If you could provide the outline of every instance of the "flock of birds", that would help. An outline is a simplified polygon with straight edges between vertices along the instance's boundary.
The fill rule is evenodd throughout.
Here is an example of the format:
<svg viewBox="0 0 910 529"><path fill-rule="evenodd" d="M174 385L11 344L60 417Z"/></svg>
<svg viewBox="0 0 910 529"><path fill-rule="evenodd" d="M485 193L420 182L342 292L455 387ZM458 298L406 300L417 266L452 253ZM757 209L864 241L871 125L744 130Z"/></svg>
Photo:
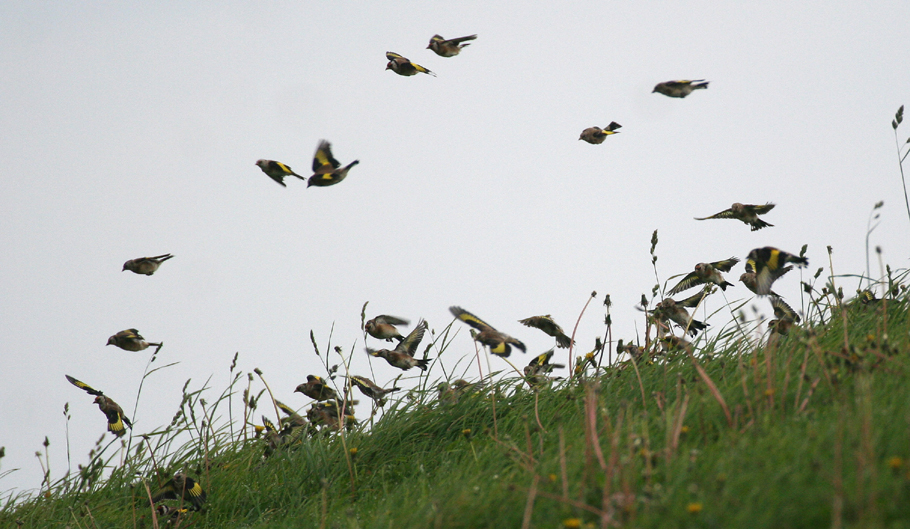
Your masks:
<svg viewBox="0 0 910 529"><path fill-rule="evenodd" d="M274 403L287 417L279 418L279 428L265 417L256 430L267 442L266 454L299 440L302 433L314 433L319 428L336 430L356 424L351 406L357 402L343 398L322 377L312 374L294 390L314 400L305 418L281 402ZM733 257L722 261L697 263L648 313L658 325L663 344L687 343L683 338L674 336L670 328L671 321L693 336L708 325L693 318L686 309L696 307L718 287L723 290L733 285L723 278L741 260ZM746 258L746 270L739 280L757 296L770 296L776 319L768 324L775 333L786 334L791 325L799 322L799 316L770 287L795 266L808 266L808 259L771 247L753 249ZM414 356L429 326L422 318L406 336L397 327L410 324L408 320L388 315L379 315L365 322L363 331L371 337L387 342L397 341L394 348L365 349L370 356L383 359L393 367L406 371L415 367L426 372L431 359ZM334 158L330 142L321 140L312 161L312 176L305 178L280 161L261 159L255 163L265 174L284 187L286 176L307 180L307 186L327 187L340 183L360 160L355 160L344 166ZM574 342L550 316L544 315L518 320L524 325L538 329L557 340L553 348L533 358L523 371L526 382L534 388L553 380L548 374L564 365L550 363L556 348L569 348ZM179 471L152 498L154 504L166 499L181 499L180 507L157 504L157 515L170 518L185 515L184 500L196 511L206 502L206 494L198 482ZM454 305L449 310L455 318L472 327L472 338L496 356L509 357L513 348L527 352L524 342L500 331L465 309ZM95 397L94 401L107 419L107 430L119 438L133 425L114 400L85 383L66 375L71 384ZM734 203L729 209L695 220L734 219L749 225L752 231L773 226L758 217L774 209L775 204L753 205ZM384 389L363 375L346 375L345 396L354 387L381 407L387 395L401 388L395 387ZM163 342L149 342L135 329L126 329L111 336L106 343L128 351L141 351L153 346L161 349ZM652 92L683 99L696 90L708 88L706 80L674 80L657 84ZM455 57L478 36L471 35L449 40L435 34L427 47L441 57ZM435 73L397 53L387 52L387 69L403 76ZM126 260L122 270L151 277L172 254ZM451 402L470 388L481 385L457 380L438 385L440 403ZM621 125L614 121L604 128L589 127L578 138L591 144L601 144L608 136L616 134ZM646 354L640 346L617 342L617 353L628 353L632 358ZM574 374L582 373L587 366L594 365L593 352L578 359ZM705 286L697 295L675 301L671 296L700 285Z"/></svg>

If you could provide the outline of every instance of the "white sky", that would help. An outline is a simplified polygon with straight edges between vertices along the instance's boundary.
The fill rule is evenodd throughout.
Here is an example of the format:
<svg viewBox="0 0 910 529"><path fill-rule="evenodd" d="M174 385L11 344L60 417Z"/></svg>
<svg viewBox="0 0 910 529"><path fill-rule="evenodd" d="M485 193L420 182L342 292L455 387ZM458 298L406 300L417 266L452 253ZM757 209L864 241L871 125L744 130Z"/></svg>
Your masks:
<svg viewBox="0 0 910 529"><path fill-rule="evenodd" d="M334 322L334 344L355 348L355 373L370 374L359 329L360 307L369 300L368 317L383 313L428 321L438 332L450 322L449 305L460 305L529 344L529 355L513 354L519 366L552 345L550 337L516 323L521 318L550 312L569 333L592 289L600 294L580 324L577 339L583 353L603 331L602 294L613 297L614 338L632 339L645 320L633 307L655 282L648 252L652 230L659 229L658 268L662 281L703 261L745 256L752 248L771 245L793 253L809 243L810 273L827 264L826 245L833 245L836 273L861 273L865 268L864 240L869 212L882 199L881 224L871 237L893 268L906 268L910 242L890 120L899 105L910 102L908 2L607 2L579 4L462 2L367 5L352 2L220 3L216 5L25 2L0 4L0 158L0 378L0 446L7 447L0 471L22 468L0 481L0 491L38 488L42 472L33 454L49 436L52 479L66 472L64 403L70 402L73 467L82 462L106 423L90 397L65 382L68 373L102 390L131 412L147 355L104 346L109 335L134 326L149 340L164 340L159 362L181 362L149 378L135 421L137 434L169 422L187 377L196 389L212 375L210 400L227 385L229 360L240 351L239 369L261 368L279 400L300 408L311 400L291 391L308 373L323 374L307 337L312 328L323 347ZM253 165L260 158L280 160L305 175L321 138L329 139L340 162L362 162L336 187L310 189L292 177L282 189ZM727 208L733 202L779 204L765 219L776 226L753 233L739 221L692 221ZM650 93L657 81L708 78L711 87L681 100ZM434 32L450 38L475 33L480 36L456 58L440 58L425 48ZM126 259L169 252L175 255L152 278L119 271ZM395 51L439 74L402 77L385 70L385 51ZM600 146L577 141L582 129L616 120L624 127ZM447 367L474 350L463 324L444 360ZM798 307L799 274L793 272L773 287ZM729 275L728 300L746 298L738 266ZM377 382L384 385L400 372L373 360ZM708 320L717 331L730 317L722 313ZM850 294L856 282L840 280ZM724 303L718 295L708 312Z"/></svg>

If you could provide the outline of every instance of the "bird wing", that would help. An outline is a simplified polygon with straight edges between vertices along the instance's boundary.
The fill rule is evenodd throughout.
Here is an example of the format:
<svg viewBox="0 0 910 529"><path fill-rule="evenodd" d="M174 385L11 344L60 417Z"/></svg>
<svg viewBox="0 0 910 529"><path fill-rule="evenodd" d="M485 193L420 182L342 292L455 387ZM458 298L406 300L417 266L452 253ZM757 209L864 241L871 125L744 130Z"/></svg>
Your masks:
<svg viewBox="0 0 910 529"><path fill-rule="evenodd" d="M322 139L314 155L312 167L314 173L321 174L330 173L339 167L340 163L332 155L330 142Z"/></svg>
<svg viewBox="0 0 910 529"><path fill-rule="evenodd" d="M294 416L298 413L285 404L281 403L280 401L276 401L276 403L277 407L285 413L290 416ZM265 420L264 416L263 419Z"/></svg>
<svg viewBox="0 0 910 529"><path fill-rule="evenodd" d="M679 306L693 308L697 306L701 301L701 299L709 293L710 287L711 286L707 286L704 290L690 297L679 301L675 301L676 305Z"/></svg>
<svg viewBox="0 0 910 529"><path fill-rule="evenodd" d="M449 39L446 41L455 44L459 44L462 42L476 39L478 35L474 34L476 35L472 35L451 39Z"/></svg>
<svg viewBox="0 0 910 529"><path fill-rule="evenodd" d="M408 325L410 320L407 320L388 315L380 315L374 318L374 323L386 323L392 325Z"/></svg>
<svg viewBox="0 0 910 529"><path fill-rule="evenodd" d="M740 261L737 257L732 257L725 260L710 263L712 267L720 271L725 272L729 272L732 268L736 264Z"/></svg>
<svg viewBox="0 0 910 529"><path fill-rule="evenodd" d="M561 327L551 318L547 316L536 316L520 320L519 322L529 327L536 328L551 336L555 336L558 333L563 333Z"/></svg>
<svg viewBox="0 0 910 529"><path fill-rule="evenodd" d="M458 319L466 323L472 327L480 331L489 330L495 330L493 327L471 313L457 306L450 307L450 312Z"/></svg>
<svg viewBox="0 0 910 529"><path fill-rule="evenodd" d="M554 349L550 349L550 350L535 357L528 365L531 366L541 367L547 364L554 354Z"/></svg>
<svg viewBox="0 0 910 529"><path fill-rule="evenodd" d="M395 352L407 354L408 356L413 357L417 347L423 338L428 325L424 320L421 320L413 330L408 334L406 338L399 343L395 350Z"/></svg>
<svg viewBox="0 0 910 529"><path fill-rule="evenodd" d="M771 296L771 304L773 308L775 317L779 319L784 319L798 323L801 319L792 308L778 296Z"/></svg>
<svg viewBox="0 0 910 529"><path fill-rule="evenodd" d="M409 61L404 57L398 54L393 52L387 51L386 54L387 59L391 61L396 61L400 59L405 61ZM438 35L434 37L434 41L439 36Z"/></svg>
<svg viewBox="0 0 910 529"><path fill-rule="evenodd" d="M671 290L667 292L667 296L672 296L678 293L705 282L693 271L688 274L675 286Z"/></svg>
<svg viewBox="0 0 910 529"><path fill-rule="evenodd" d="M96 396L103 396L103 392L96 390L84 383L68 375L65 375L65 379L78 388L83 390L87 392L88 394Z"/></svg>
<svg viewBox="0 0 910 529"><path fill-rule="evenodd" d="M618 122L612 121L606 128L607 131L614 131L617 129L622 127L623 126L617 123Z"/></svg>
<svg viewBox="0 0 910 529"><path fill-rule="evenodd" d="M746 206L754 210L753 211L757 214L763 214L767 213L775 207L775 204L771 203L768 203L764 205L754 205Z"/></svg>
<svg viewBox="0 0 910 529"><path fill-rule="evenodd" d="M721 219L736 218L733 213L732 209L725 210L710 216L702 218L695 218L695 220Z"/></svg>

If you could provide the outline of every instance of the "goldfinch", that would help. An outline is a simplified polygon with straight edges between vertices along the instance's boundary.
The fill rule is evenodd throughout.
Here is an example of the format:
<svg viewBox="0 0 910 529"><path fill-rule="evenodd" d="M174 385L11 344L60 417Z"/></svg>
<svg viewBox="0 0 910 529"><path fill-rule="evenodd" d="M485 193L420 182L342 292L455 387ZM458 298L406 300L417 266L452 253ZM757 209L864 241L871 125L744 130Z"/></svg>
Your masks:
<svg viewBox="0 0 910 529"><path fill-rule="evenodd" d="M288 166L282 163L273 160L259 159L255 164L267 175L285 188L284 178L289 175L294 176L305 181L305 177L297 174Z"/></svg>
<svg viewBox="0 0 910 529"><path fill-rule="evenodd" d="M784 265L792 263L799 267L806 267L809 259L784 252L772 247L755 248L748 254L747 261L754 270L756 282L756 294L760 296L769 295L774 281L786 272Z"/></svg>
<svg viewBox="0 0 910 529"><path fill-rule="evenodd" d="M674 300L676 305L687 308L696 308L704 297L714 292L715 288L709 284L704 287L702 291L682 300L678 301Z"/></svg>
<svg viewBox="0 0 910 529"><path fill-rule="evenodd" d="M474 315L460 307L452 306L449 311L458 319L466 323L480 332L473 338L478 342L488 347L492 354L504 357L510 356L511 352L511 344L523 352L526 352L526 346L520 341L510 336L500 332Z"/></svg>
<svg viewBox="0 0 910 529"><path fill-rule="evenodd" d="M351 403L341 404L337 401L328 401L314 404L307 412L307 417L313 425L322 425L335 430L340 429L340 423L345 423L348 429L352 428L357 423ZM344 406L344 418L342 422L341 418L341 407Z"/></svg>
<svg viewBox="0 0 910 529"><path fill-rule="evenodd" d="M174 257L170 254L163 254L163 255L152 257L143 257L126 261L123 266L122 271L129 270L137 274L145 275L149 276L154 274L163 262Z"/></svg>
<svg viewBox="0 0 910 529"><path fill-rule="evenodd" d="M587 128L583 130L578 140L583 140L591 144L599 144L603 143L607 136L618 133L617 129L622 126L614 121L609 124L606 128L602 129L596 126Z"/></svg>
<svg viewBox="0 0 910 529"><path fill-rule="evenodd" d="M367 353L372 356L384 358L389 364L403 370L408 370L415 366L423 371L427 370L430 359L418 359L413 357L419 344L423 337L428 325L425 321L421 320L406 338L400 342L394 350L383 349L379 350L374 350L367 347Z"/></svg>
<svg viewBox="0 0 910 529"><path fill-rule="evenodd" d="M399 75L406 76L413 76L419 72L435 76L437 75L424 67L412 62L408 59L394 52L386 52L386 56L389 60L386 67L386 70L391 70Z"/></svg>
<svg viewBox="0 0 910 529"><path fill-rule="evenodd" d="M334 389L330 388L321 377L313 375L308 375L306 383L299 384L294 391L299 392L317 401L331 400L338 399L338 396Z"/></svg>
<svg viewBox="0 0 910 529"><path fill-rule="evenodd" d="M633 360L637 362L644 357L644 350L640 347L631 343L627 344L621 339L617 342L616 349L617 355L625 353L629 355Z"/></svg>
<svg viewBox="0 0 910 529"><path fill-rule="evenodd" d="M196 511L200 510L202 506L206 501L207 497L205 492L198 482L181 472L177 472L152 498L153 504L165 499L182 499L190 502Z"/></svg>
<svg viewBox="0 0 910 529"><path fill-rule="evenodd" d="M551 364L550 361L554 354L555 348L550 350L535 357L528 365L524 367L523 372L526 380L531 387L536 387L542 385L551 380L547 375L555 369L561 369L566 367L562 364Z"/></svg>
<svg viewBox="0 0 910 529"><path fill-rule="evenodd" d="M306 420L293 409L279 401L276 401L277 407L289 417L280 420L280 424L293 428L305 427L307 424Z"/></svg>
<svg viewBox="0 0 910 529"><path fill-rule="evenodd" d="M430 49L438 55L442 57L452 57L459 54L461 49L469 45L469 43L462 44L463 42L473 40L477 38L477 34L451 39L445 39L441 36L437 34L432 37L426 49Z"/></svg>
<svg viewBox="0 0 910 529"><path fill-rule="evenodd" d="M390 393L402 389L397 387L393 387L388 389L384 389L376 385L368 378L361 376L350 376L349 378L354 386L356 386L362 393L375 401L377 405L382 406L385 402L385 396Z"/></svg>
<svg viewBox="0 0 910 529"><path fill-rule="evenodd" d="M694 319L690 319L690 315L686 309L677 305L675 301L671 298L667 298L658 303L653 312L653 315L660 320L665 321L672 321L684 329L688 328L689 335L695 336L701 330L703 330L709 325Z"/></svg>
<svg viewBox="0 0 910 529"><path fill-rule="evenodd" d="M761 220L758 215L765 214L774 208L776 204L770 203L763 205L750 205L738 203L733 203L730 208L708 217L700 218L695 218L695 220L722 219L735 219L751 226L751 231L755 231L767 227L773 227L773 225Z"/></svg>
<svg viewBox="0 0 910 529"><path fill-rule="evenodd" d="M127 329L110 336L106 345L114 345L122 349L129 351L136 352L144 350L151 346L161 347L162 343L147 342L139 333L137 329Z"/></svg>
<svg viewBox="0 0 910 529"><path fill-rule="evenodd" d="M395 327L397 325L408 325L409 321L404 319L386 315L381 315L367 321L364 326L367 333L375 338L391 342L393 338L397 339L400 343L404 338Z"/></svg>
<svg viewBox="0 0 910 529"><path fill-rule="evenodd" d="M458 402L462 396L470 392L478 390L482 387L482 383L470 383L463 379L458 379L450 383L444 382L437 385L438 396L438 400L445 404L453 404Z"/></svg>
<svg viewBox="0 0 910 529"><path fill-rule="evenodd" d="M668 297L695 286L702 284L711 283L720 286L723 291L729 286L734 286L725 280L720 272L729 272L735 264L740 260L734 256L729 259L710 263L700 263L696 265L694 271L688 274L675 286L671 290L667 292Z"/></svg>
<svg viewBox="0 0 910 529"><path fill-rule="evenodd" d="M314 173L308 180L307 187L313 186L322 187L332 186L344 180L352 167L359 164L359 160L355 160L341 169L340 164L332 155L330 142L321 139L313 159L312 169Z"/></svg>
<svg viewBox="0 0 910 529"><path fill-rule="evenodd" d="M536 316L520 320L518 322L529 327L536 328L542 331L546 334L553 337L557 340L558 347L563 348L568 348L571 344L571 338L565 334L563 330L553 319L549 314L542 316Z"/></svg>
<svg viewBox="0 0 910 529"><path fill-rule="evenodd" d="M757 294L758 285L754 268L747 261L747 270L753 270L745 272L741 275L739 280L753 293ZM792 264L785 267L778 270L774 273L775 280L793 269ZM773 296L779 296L773 291L769 291L769 294Z"/></svg>
<svg viewBox="0 0 910 529"><path fill-rule="evenodd" d="M783 335L787 335L792 325L800 323L800 317L781 297L772 295L770 300L776 320L769 321L768 325L773 331Z"/></svg>
<svg viewBox="0 0 910 529"><path fill-rule="evenodd" d="M709 81L701 80L674 80L656 84L651 93L659 93L670 97L679 98L683 98L691 94L693 90L700 89L707 89Z"/></svg>
<svg viewBox="0 0 910 529"><path fill-rule="evenodd" d="M95 396L94 402L105 415L108 423L107 430L118 437L122 437L126 432L125 426L132 427L130 420L125 416L122 409L118 404L108 397L104 396L103 392L96 390L84 383L66 374L65 379L78 388L83 390L89 394Z"/></svg>
<svg viewBox="0 0 910 529"><path fill-rule="evenodd" d="M163 504L156 506L156 512L159 526L163 524L166 525L175 525L185 517L189 511L185 508L173 508Z"/></svg>

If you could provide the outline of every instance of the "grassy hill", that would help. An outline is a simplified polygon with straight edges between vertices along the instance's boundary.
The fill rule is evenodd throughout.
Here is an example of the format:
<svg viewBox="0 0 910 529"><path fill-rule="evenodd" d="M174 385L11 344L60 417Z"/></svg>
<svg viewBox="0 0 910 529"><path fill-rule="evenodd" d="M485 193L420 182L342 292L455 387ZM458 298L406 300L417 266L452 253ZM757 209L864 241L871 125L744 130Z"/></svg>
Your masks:
<svg viewBox="0 0 910 529"><path fill-rule="evenodd" d="M248 386L242 375L213 403L206 403L201 391L186 392L182 408L168 429L134 437L122 463L101 442L78 474L43 487L39 496L13 499L0 511L0 527L321 527L359 528L594 527L910 527L910 327L907 289L901 285L888 300L844 302L833 288L810 292L808 322L770 340L737 324L714 341L663 351L659 342L644 344L652 353L633 359L623 354L612 367L594 369L535 391L518 376L448 394L442 401L431 382L391 400L375 420L345 433L326 429L266 452L267 441L226 422L216 428L208 418L224 416L225 395ZM189 512L170 523L153 519L149 497L180 468L203 485L209 498L202 512ZM243 414L251 417L275 412L267 391ZM178 434L190 439L175 447ZM564 349L553 360L565 362Z"/></svg>

